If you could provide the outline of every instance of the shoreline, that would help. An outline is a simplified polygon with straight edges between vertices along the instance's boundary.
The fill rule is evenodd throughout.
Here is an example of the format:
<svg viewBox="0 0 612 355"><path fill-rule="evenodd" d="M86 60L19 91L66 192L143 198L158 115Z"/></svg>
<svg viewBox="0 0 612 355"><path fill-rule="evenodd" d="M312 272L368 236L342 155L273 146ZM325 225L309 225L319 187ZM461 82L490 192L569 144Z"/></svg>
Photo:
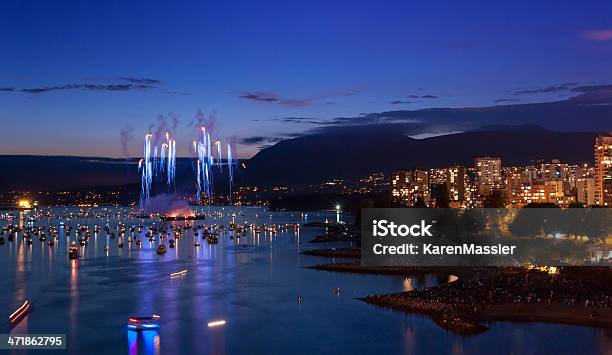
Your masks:
<svg viewBox="0 0 612 355"><path fill-rule="evenodd" d="M441 327L464 336L470 336L480 334L488 330L487 322L524 322L562 324L608 329L612 329L612 268L565 268L560 275L550 275L543 272L517 267L453 267L361 266L359 261L340 263L322 264L306 267L313 270L362 274L414 276L430 274L437 275L456 275L460 280L434 287L414 290L405 292L366 296L357 299L376 306L429 317ZM324 249L308 255L339 257L335 250Z"/></svg>
<svg viewBox="0 0 612 355"><path fill-rule="evenodd" d="M381 307L430 317L434 322L443 328L465 336L477 335L486 331L490 328L480 323L485 322L519 322L562 324L607 329L612 329L612 310L593 310L578 306L530 304L531 305L515 304L507 304L457 307L451 304L404 299L393 294L385 295L369 296L358 299L364 302Z"/></svg>
<svg viewBox="0 0 612 355"><path fill-rule="evenodd" d="M300 253L303 255L316 256L320 257L333 258L344 258L359 259L361 256L360 249L356 248L333 248L331 249L319 249L307 250Z"/></svg>
<svg viewBox="0 0 612 355"><path fill-rule="evenodd" d="M415 276L422 275L455 275L461 280L468 280L476 278L485 277L492 275L496 272L497 268L493 267L448 267L444 266L434 267L410 266L362 266L358 260L353 262L319 264L310 266L305 266L305 268L322 271L351 273L360 274L389 275ZM316 254L307 254L311 256Z"/></svg>

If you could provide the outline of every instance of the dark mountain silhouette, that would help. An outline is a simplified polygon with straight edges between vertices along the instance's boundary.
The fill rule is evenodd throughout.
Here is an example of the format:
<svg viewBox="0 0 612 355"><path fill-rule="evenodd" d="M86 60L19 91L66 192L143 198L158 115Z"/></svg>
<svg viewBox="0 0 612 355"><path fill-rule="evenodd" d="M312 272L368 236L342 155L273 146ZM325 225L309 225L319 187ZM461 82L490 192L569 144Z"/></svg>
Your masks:
<svg viewBox="0 0 612 355"><path fill-rule="evenodd" d="M15 191L69 191L80 190L94 187L101 188L115 186L123 186L133 190L140 190L140 177L137 165L138 159L121 159L90 157L10 155L12 156L0 156L0 163L4 170L0 177L0 192ZM193 158L177 158L176 179L176 187L178 192L190 192L195 191L195 184ZM213 181L217 190L225 192L227 188L227 168L222 175L215 168ZM160 192L167 192L167 186L155 183L153 188Z"/></svg>
<svg viewBox="0 0 612 355"><path fill-rule="evenodd" d="M489 125L481 127L473 131L482 132L501 132L505 131L510 132L524 132L529 133L529 132L533 133L540 132L551 132L543 127L536 124L530 123L526 123L519 125Z"/></svg>
<svg viewBox="0 0 612 355"><path fill-rule="evenodd" d="M401 168L421 167L425 168L450 166L454 163L473 167L474 158L482 156L501 157L503 165L523 165L539 159L549 160L557 158L570 163L593 163L593 144L596 133L558 132L547 130L539 126L529 124L520 126L500 126L486 127L480 130L416 140L404 135L401 131L370 129L366 126L359 129L352 127L346 130L336 129L329 133L313 134L283 141L261 151L247 162L247 168L244 172L244 183L264 186L277 185L295 185L316 183L334 178L359 178L378 171L389 172Z"/></svg>
<svg viewBox="0 0 612 355"><path fill-rule="evenodd" d="M5 168L4 173L0 175L0 191L19 190L47 190L77 189L94 186L109 186L130 184L138 181L136 163L120 159L61 156L43 156L14 155L10 156L0 156L0 164Z"/></svg>

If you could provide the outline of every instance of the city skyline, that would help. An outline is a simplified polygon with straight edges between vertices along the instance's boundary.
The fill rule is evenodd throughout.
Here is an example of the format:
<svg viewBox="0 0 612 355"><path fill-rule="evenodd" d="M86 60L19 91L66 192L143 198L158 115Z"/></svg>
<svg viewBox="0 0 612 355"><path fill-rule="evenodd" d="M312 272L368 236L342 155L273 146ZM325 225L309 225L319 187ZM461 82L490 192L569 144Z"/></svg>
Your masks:
<svg viewBox="0 0 612 355"><path fill-rule="evenodd" d="M201 109L207 121L214 116L216 134L237 146L237 158L249 158L262 148L281 140L310 133L360 125L390 125L415 138L465 131L488 125L534 123L555 131L609 131L608 117L612 114L612 75L606 67L612 57L612 25L604 14L609 13L612 5L603 1L587 5L521 2L509 4L414 4L395 2L379 6L363 3L310 3L306 6L285 3L247 4L207 4L189 3L182 7L113 3L64 6L5 1L0 8L7 17L0 23L4 33L13 33L0 41L8 54L0 59L4 72L0 79L0 119L7 134L0 145L3 154L31 154L124 157L125 153L120 141L121 132L128 138L127 155L139 156L143 138L162 114L170 122L177 118L177 156L188 156L196 113Z"/></svg>
<svg viewBox="0 0 612 355"><path fill-rule="evenodd" d="M307 186L296 184L265 186L242 184L235 190L227 194L217 192L207 196L200 196L199 185L197 194L183 190L175 196L198 205L203 200L210 202L228 203L228 196L233 195L233 204L239 206L244 204L260 206L269 203L264 196L279 196L285 194L330 194L373 196L385 191L390 197L389 203L404 207L471 208L494 207L520 208L530 204L563 207L610 206L612 174L611 162L612 144L612 131L594 136L594 162L570 163L561 159L538 159L525 164L503 164L502 158L489 156L474 156L472 165L466 164L441 165L429 168L417 167L394 170L387 175L384 171L372 171L367 176L339 177L321 179L316 183ZM39 186L38 191L18 188L5 191L6 195L0 195L0 206L25 205L39 205L36 196L42 197L47 205L76 205L90 207L107 204L116 205L135 202L130 200L136 191L128 186L97 186L93 184L84 189L76 189L76 194L67 192L75 188L63 185L63 190L47 190ZM165 193L161 191L162 201L166 201ZM120 164L131 164L123 159Z"/></svg>

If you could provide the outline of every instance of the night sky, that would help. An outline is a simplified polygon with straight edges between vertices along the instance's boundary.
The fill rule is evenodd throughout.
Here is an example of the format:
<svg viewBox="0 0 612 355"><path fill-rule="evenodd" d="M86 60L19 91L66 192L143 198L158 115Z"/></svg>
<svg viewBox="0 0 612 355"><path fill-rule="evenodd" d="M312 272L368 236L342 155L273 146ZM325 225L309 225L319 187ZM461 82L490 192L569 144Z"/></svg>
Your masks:
<svg viewBox="0 0 612 355"><path fill-rule="evenodd" d="M120 157L124 155L120 135L128 143L128 155L139 156L142 136L159 125L161 113L171 128L175 122L179 155L186 155L199 118L195 114L201 109L215 136L234 143L241 157L251 157L260 147L301 134L349 125L400 124L407 134L418 138L495 124L537 123L549 129L586 131L612 130L612 61L612 2L513 1L509 2L465 1L243 1L144 2L120 1L5 1L0 2L0 154L47 154ZM555 120L555 114L569 107L598 106L598 113L574 119ZM464 114L473 110L482 113L474 117ZM420 110L432 108L456 108L449 110Z"/></svg>

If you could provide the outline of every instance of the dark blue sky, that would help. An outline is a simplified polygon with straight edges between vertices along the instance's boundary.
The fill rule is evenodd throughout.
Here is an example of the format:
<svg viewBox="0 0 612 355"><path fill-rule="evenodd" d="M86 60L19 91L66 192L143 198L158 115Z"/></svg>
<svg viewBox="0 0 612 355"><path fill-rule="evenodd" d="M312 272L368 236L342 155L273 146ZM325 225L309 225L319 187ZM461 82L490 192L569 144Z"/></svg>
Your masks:
<svg viewBox="0 0 612 355"><path fill-rule="evenodd" d="M336 118L356 118L388 111L446 107L479 107L564 100L588 91L585 87L612 84L612 2L513 1L509 2L475 1L378 1L214 1L173 2L91 1L1 1L0 5L0 118L4 135L0 142L0 154L53 154L121 156L120 131L131 126L130 154L138 155L142 137L160 114L172 113L181 120L177 132L180 156L187 154L193 130L188 124L200 108L207 115L216 110L215 136L237 142L241 157L251 156L259 146L330 123L347 122ZM429 126L427 121L411 134L419 136L466 129L465 121L454 127L445 116ZM563 121L558 127L549 119L538 123L560 130L610 129L609 123L598 118L587 123ZM500 119L490 118L492 123L522 123L526 118Z"/></svg>

